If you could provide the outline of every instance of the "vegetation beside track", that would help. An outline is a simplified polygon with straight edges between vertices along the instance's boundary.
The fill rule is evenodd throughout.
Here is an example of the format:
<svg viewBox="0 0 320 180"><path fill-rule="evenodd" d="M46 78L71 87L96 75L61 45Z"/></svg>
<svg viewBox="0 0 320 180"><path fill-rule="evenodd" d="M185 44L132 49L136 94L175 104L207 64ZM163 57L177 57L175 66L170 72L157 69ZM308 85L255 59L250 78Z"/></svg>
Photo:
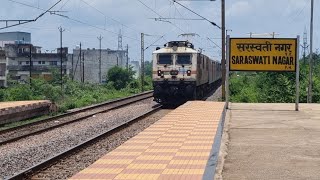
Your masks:
<svg viewBox="0 0 320 180"><path fill-rule="evenodd" d="M82 83L73 81L68 77L64 77L63 90L61 89L59 72L53 71L53 79L49 81L45 81L44 79L32 79L31 84L27 83L21 84L10 80L10 86L5 89L0 89L0 101L13 101L36 100L40 100L47 99L55 102L58 107L58 113L66 112L66 110L85 106L98 103L105 101L128 96L139 93L141 88L140 85L140 79L133 79L134 72L130 69L128 70L118 67L114 67L109 70L108 76L107 74L108 83L102 85L96 84ZM145 76L145 85L144 90L152 90L152 83L151 76ZM150 71L148 68L146 72Z"/></svg>
<svg viewBox="0 0 320 180"><path fill-rule="evenodd" d="M231 102L259 103L295 103L295 78L296 74L291 72L236 72L232 72L230 79L230 88ZM306 59L300 59L300 102L305 103L307 102L307 91L309 76L309 59L307 56ZM313 92L313 103L320 103L320 54L314 54L313 86L312 90Z"/></svg>

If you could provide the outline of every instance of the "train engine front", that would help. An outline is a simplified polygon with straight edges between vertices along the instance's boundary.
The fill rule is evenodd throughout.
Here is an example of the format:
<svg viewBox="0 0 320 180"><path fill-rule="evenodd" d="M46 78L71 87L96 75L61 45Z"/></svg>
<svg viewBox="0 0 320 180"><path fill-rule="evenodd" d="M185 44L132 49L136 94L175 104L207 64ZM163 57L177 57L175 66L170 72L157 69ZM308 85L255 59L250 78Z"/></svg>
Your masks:
<svg viewBox="0 0 320 180"><path fill-rule="evenodd" d="M198 52L194 48L193 44L187 41L171 41L166 44L164 48L157 48L157 50L153 52L153 77L154 97L154 101L155 101L161 104L179 104L189 99L195 99L196 97L195 93L196 89L196 72L197 64L196 66Z"/></svg>

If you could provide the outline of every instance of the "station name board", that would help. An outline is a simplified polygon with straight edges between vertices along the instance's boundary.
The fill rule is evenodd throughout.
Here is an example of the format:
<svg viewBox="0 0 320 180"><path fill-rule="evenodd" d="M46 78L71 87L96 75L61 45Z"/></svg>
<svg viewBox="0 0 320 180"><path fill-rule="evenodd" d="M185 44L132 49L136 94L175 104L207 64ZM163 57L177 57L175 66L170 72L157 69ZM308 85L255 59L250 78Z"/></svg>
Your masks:
<svg viewBox="0 0 320 180"><path fill-rule="evenodd" d="M297 55L297 39L277 38L230 38L229 46L230 71L281 71L294 72L296 71Z"/></svg>

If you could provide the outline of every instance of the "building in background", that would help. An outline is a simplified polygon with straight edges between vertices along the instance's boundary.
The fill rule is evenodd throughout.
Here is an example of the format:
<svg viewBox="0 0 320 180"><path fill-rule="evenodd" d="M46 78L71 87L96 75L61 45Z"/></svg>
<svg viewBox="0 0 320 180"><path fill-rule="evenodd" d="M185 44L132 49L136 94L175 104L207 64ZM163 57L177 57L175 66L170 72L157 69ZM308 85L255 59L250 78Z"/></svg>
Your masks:
<svg viewBox="0 0 320 180"><path fill-rule="evenodd" d="M4 48L6 44L30 44L31 42L31 33L23 32L2 32L4 33L0 33L0 49L2 49Z"/></svg>
<svg viewBox="0 0 320 180"><path fill-rule="evenodd" d="M52 72L55 71L60 74L60 69L61 65L60 60L60 53L62 50L62 56L63 60L62 67L64 75L68 75L74 80L81 82L96 83L100 82L99 72L100 67L99 65L100 49L80 49L79 47L73 50L72 54L68 54L68 48L57 48L57 53L41 52L41 47L32 45L31 40L31 34L26 32L6 32L4 33L0 33L0 50L2 50L0 54L0 86L6 86L8 79L17 81L21 83L29 83L30 73L31 70L31 77L34 78L41 77L47 80L52 79ZM125 50L119 50L101 49L101 81L102 83L106 82L106 76L109 69L115 66L126 68L129 66L128 48ZM140 70L139 62L133 62L132 67L133 65L135 71L139 74ZM30 60L30 51L31 53L31 63Z"/></svg>
<svg viewBox="0 0 320 180"><path fill-rule="evenodd" d="M99 63L100 49L81 49L81 57L80 54L80 49L78 48L73 50L73 55L68 55L68 64L71 65L71 73L75 81L76 80L82 82L82 81L90 83L99 83ZM127 67L127 50L119 50L101 49L101 78L102 82L106 82L106 76L109 69L115 66L119 66L125 68ZM84 80L82 79L84 75Z"/></svg>
<svg viewBox="0 0 320 180"><path fill-rule="evenodd" d="M6 44L4 49L5 49L7 60L7 71L8 69L7 77L13 80L17 80L19 82L28 82L30 75L30 65L31 67L31 76L34 78L41 77L47 80L52 79L52 72L56 71L60 72L61 59L60 56L60 48L58 48L57 53L41 53L41 47L30 45L32 44ZM69 70L67 68L67 60L68 48L62 48L63 61L62 65L63 69L63 74L69 74ZM31 65L30 62L30 49L31 51Z"/></svg>
<svg viewBox="0 0 320 180"><path fill-rule="evenodd" d="M0 88L2 87L6 87L7 85L7 59L5 55L5 51L4 50L0 50Z"/></svg>

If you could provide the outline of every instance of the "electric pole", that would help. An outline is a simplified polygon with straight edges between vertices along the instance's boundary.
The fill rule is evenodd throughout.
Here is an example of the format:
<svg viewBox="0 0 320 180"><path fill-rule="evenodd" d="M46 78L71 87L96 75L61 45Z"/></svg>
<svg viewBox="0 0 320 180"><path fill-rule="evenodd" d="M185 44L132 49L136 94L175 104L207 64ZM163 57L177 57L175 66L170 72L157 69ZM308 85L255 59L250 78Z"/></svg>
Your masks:
<svg viewBox="0 0 320 180"><path fill-rule="evenodd" d="M85 72L83 71L85 71L84 58L84 53L83 51L82 58L82 68L83 66L82 70L83 69L82 74L82 78L83 82L82 80L83 84L85 81L85 75L84 77Z"/></svg>
<svg viewBox="0 0 320 180"><path fill-rule="evenodd" d="M82 64L81 54L82 56L81 52L82 48L81 47L81 41L80 43L80 50L79 54L80 66L80 72L79 72L81 83L83 81L82 78L81 73L82 71L81 72L82 66L81 62Z"/></svg>
<svg viewBox="0 0 320 180"><path fill-rule="evenodd" d="M101 62L102 64L101 59L101 41L103 38L102 36L101 38L101 34L99 38L98 36L99 44L99 83L101 84L102 83L101 76L102 78L101 73Z"/></svg>
<svg viewBox="0 0 320 180"><path fill-rule="evenodd" d="M118 50L123 50L122 43L122 38L123 40L122 36L123 38L122 33L120 28L118 36Z"/></svg>
<svg viewBox="0 0 320 180"><path fill-rule="evenodd" d="M60 77L61 93L63 90L63 57L62 42L62 34L65 30L66 29L62 29L61 25L59 28L60 34L60 74L61 72Z"/></svg>
<svg viewBox="0 0 320 180"><path fill-rule="evenodd" d="M31 89L32 77L32 44L29 45L30 50L29 55L29 79L30 87Z"/></svg>
<svg viewBox="0 0 320 180"><path fill-rule="evenodd" d="M312 103L312 79L313 63L313 50L312 52L313 44L313 14L314 0L311 0L311 11L310 28L310 48L309 71L309 79L308 96L308 103Z"/></svg>
<svg viewBox="0 0 320 180"><path fill-rule="evenodd" d="M127 43L126 50L126 63L127 71L129 68L129 56L128 55L129 47Z"/></svg>
<svg viewBox="0 0 320 180"><path fill-rule="evenodd" d="M141 73L140 71L141 75L141 90L143 93L144 89L144 33L141 33Z"/></svg>
<svg viewBox="0 0 320 180"><path fill-rule="evenodd" d="M225 49L226 48L225 45L226 41L225 40L226 36L225 35L226 31L225 24L225 0L221 0L221 15L222 25L221 29L222 35L222 58L221 62L222 66L222 99L224 102L225 98L225 89L226 73L226 63L225 54L226 56Z"/></svg>
<svg viewBox="0 0 320 180"><path fill-rule="evenodd" d="M74 81L74 54L70 55L72 56L72 74L71 72L72 77L72 81Z"/></svg>

